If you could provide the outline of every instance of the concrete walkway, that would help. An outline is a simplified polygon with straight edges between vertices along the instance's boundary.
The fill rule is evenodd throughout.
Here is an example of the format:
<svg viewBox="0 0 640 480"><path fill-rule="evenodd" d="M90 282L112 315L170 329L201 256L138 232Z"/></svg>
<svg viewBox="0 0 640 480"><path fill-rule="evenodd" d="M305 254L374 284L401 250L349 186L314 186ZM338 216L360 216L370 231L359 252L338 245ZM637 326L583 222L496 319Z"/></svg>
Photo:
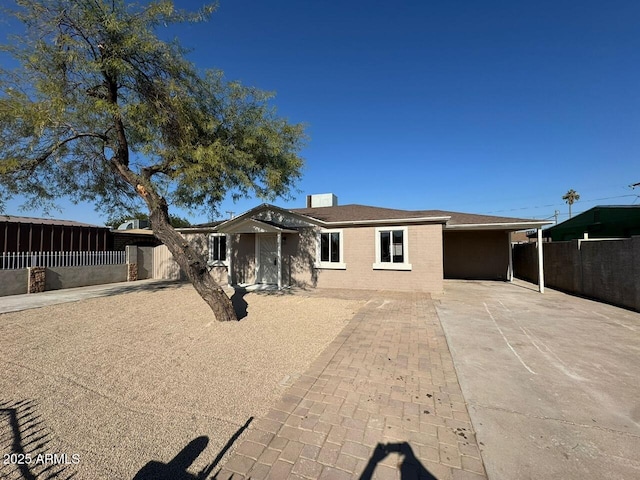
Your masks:
<svg viewBox="0 0 640 480"><path fill-rule="evenodd" d="M172 281L148 279L134 282L123 282L82 287L49 291L40 293L30 294L13 295L0 297L0 314L5 313L43 307L45 306L78 301L89 298L108 296L143 290L166 288L176 283Z"/></svg>
<svg viewBox="0 0 640 480"><path fill-rule="evenodd" d="M486 479L477 443L443 332L431 299L427 295L381 292L369 293L370 299L326 350L318 357L309 370L296 381L266 416L255 421L232 456L215 478L238 480L248 478L255 480L266 478L347 479Z"/></svg>

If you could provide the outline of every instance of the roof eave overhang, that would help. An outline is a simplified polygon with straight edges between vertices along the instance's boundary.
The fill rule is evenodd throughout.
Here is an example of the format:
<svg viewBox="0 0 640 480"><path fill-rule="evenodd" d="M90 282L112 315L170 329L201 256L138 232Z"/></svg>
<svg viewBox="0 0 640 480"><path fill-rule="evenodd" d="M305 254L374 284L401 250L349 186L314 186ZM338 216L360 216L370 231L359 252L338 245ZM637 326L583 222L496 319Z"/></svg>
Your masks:
<svg viewBox="0 0 640 480"><path fill-rule="evenodd" d="M187 227L175 228L176 231L182 234L205 233L210 233L215 232L217 227L215 226L208 226L204 227Z"/></svg>
<svg viewBox="0 0 640 480"><path fill-rule="evenodd" d="M132 235L142 235L153 236L154 234L153 230L147 229L131 229L127 230L111 230L111 233L115 234Z"/></svg>
<svg viewBox="0 0 640 480"><path fill-rule="evenodd" d="M365 226L388 225L420 224L426 224L435 223L444 224L452 218L449 216L443 216L439 217L427 217L407 218L387 219L365 220L336 221L330 222L315 219L321 227L336 227L341 226L345 227L352 226Z"/></svg>
<svg viewBox="0 0 640 480"><path fill-rule="evenodd" d="M462 224L446 225L444 230L500 230L513 231L524 230L534 228L540 228L553 222L543 221L545 222L507 222L503 223L469 224Z"/></svg>
<svg viewBox="0 0 640 480"><path fill-rule="evenodd" d="M244 220L225 227L221 225L215 232L228 234L257 233L290 233L294 234L299 233L295 230L281 226L276 225L251 218L245 218Z"/></svg>

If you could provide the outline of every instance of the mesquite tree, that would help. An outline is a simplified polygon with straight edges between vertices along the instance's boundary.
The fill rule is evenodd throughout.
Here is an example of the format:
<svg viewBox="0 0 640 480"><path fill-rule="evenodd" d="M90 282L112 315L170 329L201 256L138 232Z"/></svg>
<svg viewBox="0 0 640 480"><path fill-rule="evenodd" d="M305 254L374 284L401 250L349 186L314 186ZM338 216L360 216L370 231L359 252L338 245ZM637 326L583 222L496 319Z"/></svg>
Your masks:
<svg viewBox="0 0 640 480"><path fill-rule="evenodd" d="M268 199L286 195L300 175L302 160L298 155L304 135L303 127L278 117L269 103L270 94L226 80L219 71L199 71L186 57L187 51L176 41L162 41L157 30L173 23L206 21L215 9L211 4L194 13L176 10L171 0L128 5L123 0L18 0L11 14L22 22L25 30L1 48L12 57L13 68L0 69L0 209L4 200L20 194L30 203L42 205L64 196L77 201L91 201L106 211L130 207L138 197L148 208L153 231L169 250L218 320L236 319L230 300L207 272L206 261L170 226L169 204L195 209L216 207L228 194L237 197L253 194Z"/></svg>

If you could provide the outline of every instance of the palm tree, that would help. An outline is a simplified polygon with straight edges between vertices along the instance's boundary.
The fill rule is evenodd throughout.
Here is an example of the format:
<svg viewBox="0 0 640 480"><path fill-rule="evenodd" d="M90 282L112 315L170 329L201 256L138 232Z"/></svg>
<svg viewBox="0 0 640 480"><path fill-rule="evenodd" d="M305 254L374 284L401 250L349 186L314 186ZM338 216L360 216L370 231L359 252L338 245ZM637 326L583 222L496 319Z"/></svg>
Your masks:
<svg viewBox="0 0 640 480"><path fill-rule="evenodd" d="M569 206L569 218L573 217L572 216L572 206L574 202L579 200L580 198L580 194L571 188L562 198Z"/></svg>

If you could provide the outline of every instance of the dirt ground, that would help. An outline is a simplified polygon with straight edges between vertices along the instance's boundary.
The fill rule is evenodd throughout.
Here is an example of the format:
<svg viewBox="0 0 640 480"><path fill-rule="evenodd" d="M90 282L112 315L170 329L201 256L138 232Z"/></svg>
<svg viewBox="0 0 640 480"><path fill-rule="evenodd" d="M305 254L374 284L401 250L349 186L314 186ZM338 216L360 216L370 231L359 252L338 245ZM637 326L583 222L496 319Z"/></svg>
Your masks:
<svg viewBox="0 0 640 480"><path fill-rule="evenodd" d="M188 471L205 479L225 462L221 456L254 417L261 417L291 383L337 335L365 301L343 298L326 298L301 292L285 294L249 293L239 299L247 314L240 322L218 323L190 285L171 285L164 288L103 297L0 315L0 478L69 478L82 479L143 478L142 471L150 472L157 463L180 462L191 466ZM22 452L22 458L7 456L12 452Z"/></svg>

